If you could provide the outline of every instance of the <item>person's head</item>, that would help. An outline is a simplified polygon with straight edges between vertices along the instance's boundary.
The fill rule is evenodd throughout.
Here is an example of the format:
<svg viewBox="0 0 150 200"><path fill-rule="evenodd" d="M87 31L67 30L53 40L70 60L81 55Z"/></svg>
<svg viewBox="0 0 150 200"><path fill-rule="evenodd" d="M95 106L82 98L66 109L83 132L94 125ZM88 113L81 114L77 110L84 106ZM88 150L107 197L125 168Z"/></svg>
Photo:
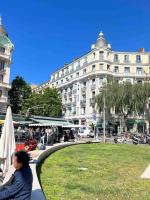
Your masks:
<svg viewBox="0 0 150 200"><path fill-rule="evenodd" d="M28 167L29 165L30 157L28 153L24 151L19 151L14 154L13 163L14 168L18 170L24 167Z"/></svg>

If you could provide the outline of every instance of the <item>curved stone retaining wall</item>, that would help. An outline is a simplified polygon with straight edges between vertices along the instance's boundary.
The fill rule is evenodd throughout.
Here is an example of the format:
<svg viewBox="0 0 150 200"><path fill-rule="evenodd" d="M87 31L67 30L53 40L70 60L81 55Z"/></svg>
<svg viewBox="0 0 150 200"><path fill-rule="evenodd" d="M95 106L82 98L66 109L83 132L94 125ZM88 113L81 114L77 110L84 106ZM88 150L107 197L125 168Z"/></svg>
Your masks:
<svg viewBox="0 0 150 200"><path fill-rule="evenodd" d="M38 154L37 153L37 151L33 152L32 151L32 155L37 154L38 155L34 157L34 162L30 164L32 171L34 179L33 180L32 196L32 200L46 200L45 196L42 190L40 183L38 179L37 170L38 165L42 163L41 162L51 154L58 150L59 150L68 146L80 144L85 144L85 142L66 142L68 143L64 143L54 144L54 146L48 147L47 148L47 149L43 151L39 151Z"/></svg>

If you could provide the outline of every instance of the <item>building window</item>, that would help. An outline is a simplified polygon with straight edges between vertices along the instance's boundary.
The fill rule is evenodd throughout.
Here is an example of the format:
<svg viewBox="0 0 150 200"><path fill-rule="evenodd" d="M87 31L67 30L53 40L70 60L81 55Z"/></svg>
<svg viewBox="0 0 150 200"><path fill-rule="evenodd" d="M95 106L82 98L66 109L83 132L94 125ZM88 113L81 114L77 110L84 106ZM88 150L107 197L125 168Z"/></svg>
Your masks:
<svg viewBox="0 0 150 200"><path fill-rule="evenodd" d="M110 65L107 65L107 70L110 70Z"/></svg>
<svg viewBox="0 0 150 200"><path fill-rule="evenodd" d="M95 65L92 65L92 71L95 72Z"/></svg>
<svg viewBox="0 0 150 200"><path fill-rule="evenodd" d="M129 55L124 55L124 61L125 63L129 63Z"/></svg>
<svg viewBox="0 0 150 200"><path fill-rule="evenodd" d="M137 63L141 63L141 56L140 55L136 55L136 61Z"/></svg>
<svg viewBox="0 0 150 200"><path fill-rule="evenodd" d="M64 76L64 68L62 71L62 76Z"/></svg>
<svg viewBox="0 0 150 200"><path fill-rule="evenodd" d="M124 70L125 74L129 74L130 72L130 67L125 67Z"/></svg>
<svg viewBox="0 0 150 200"><path fill-rule="evenodd" d="M86 87L86 82L83 82L83 87Z"/></svg>
<svg viewBox="0 0 150 200"><path fill-rule="evenodd" d="M95 83L95 79L96 78L92 79L92 85L96 84Z"/></svg>
<svg viewBox="0 0 150 200"><path fill-rule="evenodd" d="M136 72L138 75L142 75L143 73L143 68L141 67L137 67Z"/></svg>
<svg viewBox="0 0 150 200"><path fill-rule="evenodd" d="M149 64L150 62L150 54L149 56Z"/></svg>
<svg viewBox="0 0 150 200"><path fill-rule="evenodd" d="M141 84L142 82L142 80L136 80L138 81L136 82Z"/></svg>
<svg viewBox="0 0 150 200"><path fill-rule="evenodd" d="M85 76L86 73L86 69L83 69L83 73Z"/></svg>
<svg viewBox="0 0 150 200"><path fill-rule="evenodd" d="M126 82L131 83L132 83L132 81L129 77L127 80L126 78Z"/></svg>
<svg viewBox="0 0 150 200"><path fill-rule="evenodd" d="M77 72L76 75L76 77L79 77L79 72Z"/></svg>
<svg viewBox="0 0 150 200"><path fill-rule="evenodd" d="M95 51L93 54L93 58L95 59Z"/></svg>
<svg viewBox="0 0 150 200"><path fill-rule="evenodd" d="M103 77L100 77L99 81L101 86L103 83Z"/></svg>
<svg viewBox="0 0 150 200"><path fill-rule="evenodd" d="M85 112L85 108L84 106L82 112L84 113L82 113L84 116Z"/></svg>
<svg viewBox="0 0 150 200"><path fill-rule="evenodd" d="M101 64L100 65L100 71L103 71L103 66L105 65Z"/></svg>
<svg viewBox="0 0 150 200"><path fill-rule="evenodd" d="M118 62L118 54L114 54L114 62Z"/></svg>
<svg viewBox="0 0 150 200"><path fill-rule="evenodd" d="M114 72L117 73L119 72L119 67L118 66L114 66Z"/></svg>
<svg viewBox="0 0 150 200"><path fill-rule="evenodd" d="M0 47L0 51L1 53L5 53L5 48L4 47Z"/></svg>
<svg viewBox="0 0 150 200"><path fill-rule="evenodd" d="M104 56L104 52L102 50L101 52L100 50L99 55L100 60L103 60Z"/></svg>
<svg viewBox="0 0 150 200"><path fill-rule="evenodd" d="M1 60L0 61L0 70L4 69L5 67L5 61Z"/></svg>
<svg viewBox="0 0 150 200"><path fill-rule="evenodd" d="M96 91L92 92L92 98L96 97L95 96L95 92Z"/></svg>
<svg viewBox="0 0 150 200"><path fill-rule="evenodd" d="M59 78L59 74L58 72L56 78L58 79Z"/></svg>
<svg viewBox="0 0 150 200"><path fill-rule="evenodd" d="M1 75L0 78L0 83L3 83L3 75Z"/></svg>

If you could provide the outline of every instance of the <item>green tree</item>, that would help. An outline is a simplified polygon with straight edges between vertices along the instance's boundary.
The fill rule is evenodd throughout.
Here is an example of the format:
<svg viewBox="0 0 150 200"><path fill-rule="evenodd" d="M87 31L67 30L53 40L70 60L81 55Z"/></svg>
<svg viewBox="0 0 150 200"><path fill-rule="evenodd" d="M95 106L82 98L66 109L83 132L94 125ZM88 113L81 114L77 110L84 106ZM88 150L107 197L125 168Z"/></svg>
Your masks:
<svg viewBox="0 0 150 200"><path fill-rule="evenodd" d="M22 77L18 76L12 81L11 88L9 91L8 96L9 94L10 104L12 108L12 112L16 114L18 114L21 110L24 102L31 94L31 89L30 85L26 83L26 82Z"/></svg>
<svg viewBox="0 0 150 200"><path fill-rule="evenodd" d="M60 117L62 113L62 108L61 99L58 90L54 88L48 88L44 90L42 94L38 94L34 93L25 101L22 109L22 113L26 114L28 110L29 112L30 110L30 114L45 116L56 117Z"/></svg>
<svg viewBox="0 0 150 200"><path fill-rule="evenodd" d="M118 83L114 81L103 87L101 92L96 98L96 100L97 106L100 112L102 111L103 107L103 100L105 96L106 102L106 107L108 110L113 109L115 110L115 114L124 121L124 129L127 130L127 120L129 116L135 114L133 115L140 116L146 112L147 104L149 100L150 94L150 84L148 83L141 84L137 83L138 84L132 84L128 82L121 84Z"/></svg>
<svg viewBox="0 0 150 200"><path fill-rule="evenodd" d="M128 116L132 114L134 110L133 91L133 86L132 84L128 82L121 84L117 83L116 81L112 81L112 82L108 84L103 87L101 92L96 98L97 108L98 106L99 111L102 111L103 107L103 100L105 96L106 102L106 108L109 112L110 113L111 109L115 110L115 113L118 117L120 119L124 122L123 123L125 130L127 129L127 120Z"/></svg>

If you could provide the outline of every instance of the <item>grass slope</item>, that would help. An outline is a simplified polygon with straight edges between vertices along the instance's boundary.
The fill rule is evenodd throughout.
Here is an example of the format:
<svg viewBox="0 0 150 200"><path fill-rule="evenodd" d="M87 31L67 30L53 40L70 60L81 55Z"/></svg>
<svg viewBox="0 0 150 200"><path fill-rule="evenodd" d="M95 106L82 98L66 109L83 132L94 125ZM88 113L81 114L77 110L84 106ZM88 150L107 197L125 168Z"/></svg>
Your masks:
<svg viewBox="0 0 150 200"><path fill-rule="evenodd" d="M140 146L127 145L109 144L84 144L65 148L55 153L45 160L45 161L39 169L39 176L42 186L44 192L46 196L47 200L139 200L150 200L150 180L142 180L140 176L150 162L150 147ZM80 170L81 167L89 168L84 171Z"/></svg>

